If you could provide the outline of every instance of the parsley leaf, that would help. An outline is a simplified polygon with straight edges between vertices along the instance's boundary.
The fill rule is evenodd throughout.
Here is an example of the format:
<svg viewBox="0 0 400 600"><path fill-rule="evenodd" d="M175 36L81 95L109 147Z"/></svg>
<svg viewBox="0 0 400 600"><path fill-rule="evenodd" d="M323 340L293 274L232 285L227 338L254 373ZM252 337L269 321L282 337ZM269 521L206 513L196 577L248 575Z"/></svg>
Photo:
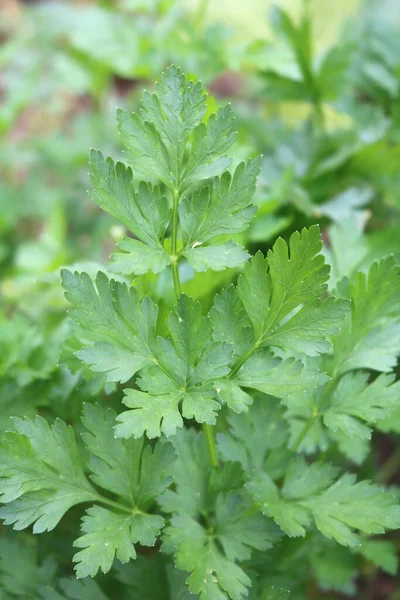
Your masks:
<svg viewBox="0 0 400 600"><path fill-rule="evenodd" d="M334 431L341 431L352 439L354 435L362 439L371 439L371 430L369 426L389 417L398 409L399 387L399 382L394 383L395 376L391 374L382 374L374 381L368 385L368 374L364 372L346 373L341 380L332 396L329 408L323 411L323 419L326 426Z"/></svg>
<svg viewBox="0 0 400 600"><path fill-rule="evenodd" d="M259 503L264 514L273 518L288 536L304 536L313 516L317 528L328 538L332 537L341 545L357 546L361 540L354 530L371 534L383 533L387 529L399 528L400 519L400 508L392 494L366 481L357 482L354 475L346 474L335 481L337 470L328 464L314 463L308 466L301 457L294 460L287 472L281 493L266 473L260 473L246 486Z"/></svg>
<svg viewBox="0 0 400 600"><path fill-rule="evenodd" d="M238 286L238 293L252 322L255 337L259 344L264 342L272 330L295 309L307 302L321 297L327 289L326 282L329 277L329 266L324 264L324 259L320 252L322 245L318 226L313 226L309 229L303 229L301 233L296 232L290 237L289 249L285 241L279 238L265 260L260 252L246 265L244 273L239 279Z"/></svg>
<svg viewBox="0 0 400 600"><path fill-rule="evenodd" d="M215 423L216 413L221 406L216 399L217 393L214 383L217 379L229 373L229 364L231 357L230 345L212 341L212 326L210 318L202 316L200 304L183 295L179 300L176 308L168 317L168 328L171 334L170 338L159 337L156 351L157 365L142 370L137 382L142 391L127 390L124 402L131 410L124 412L117 417L116 435L123 437L138 436L147 431L148 438L158 436L161 432L167 435L173 434L183 423L179 408L181 404L183 418L194 418L199 422Z"/></svg>
<svg viewBox="0 0 400 600"><path fill-rule="evenodd" d="M6 458L0 472L0 486L1 500L5 504L0 513L8 525L14 523L16 529L23 529L33 523L35 533L53 529L65 513L76 504L88 502L94 504L87 510L82 522L83 535L75 541L75 546L83 549L74 556L78 577L94 576L99 568L104 572L110 571L115 555L122 563L136 557L134 543L152 546L164 523L162 516L148 513L158 496L164 492L172 480L170 473L175 459L175 452L171 444L158 443L153 450L148 446L143 449L143 440L117 440L112 433L112 425L116 415L110 410L105 410L97 406L85 405L83 423L87 430L83 435L90 455L88 465L93 482L101 488L118 496L121 501L110 500L103 492L99 493L88 481L83 471L72 431L60 420L51 427L38 416L34 421L15 419L16 432L9 433L1 443L3 454Z"/></svg>
<svg viewBox="0 0 400 600"><path fill-rule="evenodd" d="M68 300L75 308L71 315L94 342L94 346L89 346L78 352L77 356L91 367L95 371L106 372L110 381L127 381L142 367L155 363L152 349L155 343L155 330L157 318L157 308L149 298L139 301L137 291L133 288L129 288L123 283L108 279L104 273L99 272L96 278L96 288L87 274L62 270L62 282Z"/></svg>
<svg viewBox="0 0 400 600"><path fill-rule="evenodd" d="M400 268L395 262L394 257L388 257L378 262L373 263L368 273L358 272L349 285L344 281L338 289L352 300L352 309L341 330L334 338L334 367L337 373L343 373L350 370L365 368L387 372L393 369L396 364L396 359L400 351Z"/></svg>

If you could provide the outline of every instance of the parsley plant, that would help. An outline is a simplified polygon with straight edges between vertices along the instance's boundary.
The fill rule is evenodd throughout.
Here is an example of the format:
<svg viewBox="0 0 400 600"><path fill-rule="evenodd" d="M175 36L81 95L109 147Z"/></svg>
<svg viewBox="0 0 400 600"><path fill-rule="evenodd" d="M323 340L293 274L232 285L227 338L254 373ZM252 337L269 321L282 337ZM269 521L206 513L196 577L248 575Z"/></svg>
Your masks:
<svg viewBox="0 0 400 600"><path fill-rule="evenodd" d="M381 547L380 564L393 572L394 550L390 543L373 537L400 526L400 506L395 492L355 476L351 466L367 457L373 428L383 428L397 409L399 390L393 372L400 349L400 269L391 256L373 264L369 271L338 282L334 291L328 291L330 268L325 262L319 228L314 225L292 235L288 243L279 237L268 254L251 256L231 237L248 227L256 210L253 199L261 158L233 165L228 153L235 141L234 116L229 105L208 116L207 99L200 83L189 82L175 66L168 69L153 93L145 92L139 113L118 112L119 133L126 148L126 164L105 157L98 150L90 153L94 202L124 225L129 234L121 240L106 269L93 280L87 273L62 270L62 280L80 348L76 356L92 370L126 386L120 413L89 402L83 410L81 438L61 419L49 424L43 417L14 419L14 428L1 440L0 485L4 524L40 533L54 529L67 511L82 503L85 509L73 559L78 579L114 570L118 579L130 587L130 598L224 600L281 600L301 598L301 575L293 576L289 590L282 575L294 554L317 553L333 562L341 545L349 556L375 556ZM242 274L231 285L216 294L209 312L195 299L185 294L185 273L239 268ZM141 277L170 277L176 295L165 320L153 298L141 294ZM49 598L107 598L94 582L75 588L70 580ZM329 589L329 575L321 568L316 581ZM342 472L336 453L349 459L349 472Z"/></svg>

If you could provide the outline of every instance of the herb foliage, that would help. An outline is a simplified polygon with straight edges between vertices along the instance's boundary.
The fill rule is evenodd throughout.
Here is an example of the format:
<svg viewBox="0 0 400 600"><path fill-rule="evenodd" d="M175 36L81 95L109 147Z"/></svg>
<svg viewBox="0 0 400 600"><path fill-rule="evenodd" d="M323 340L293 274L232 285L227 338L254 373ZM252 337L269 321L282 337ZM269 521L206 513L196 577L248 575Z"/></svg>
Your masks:
<svg viewBox="0 0 400 600"><path fill-rule="evenodd" d="M26 560L36 574L27 584L37 598L109 597L87 576L110 572L138 598L197 598L201 600L240 600L245 597L280 600L299 598L298 583L281 585L282 562L295 538L304 538L304 546L337 561L340 545L356 560L360 554L391 572L397 567L392 542L372 537L400 527L400 508L397 492L356 476L351 467L344 471L338 454L357 464L367 457L372 430L385 429L396 414L399 389L393 373L400 347L400 269L392 256L373 263L369 270L331 283L317 224L292 233L288 242L279 237L265 256L261 251L250 257L237 236L248 227L256 210L253 198L261 163L259 158L236 164L229 153L236 137L234 113L229 105L207 114L207 99L200 83L189 82L177 67L169 67L152 94L146 91L138 113L118 112L119 133L125 146L126 165L91 151L93 200L128 229L107 267L96 274L63 269L62 284L71 309L70 343L87 373L96 372L111 392L121 383L125 392L116 412L90 401L85 404L79 430L59 419L50 424L42 417L13 418L13 427L1 440L0 485L2 520L19 531L31 526L36 534L55 529L67 512L82 504L81 531L72 542L77 551L73 558L77 580L61 580L51 590L45 587L48 564L37 567L37 557L26 549ZM201 272L240 268L240 276L214 296L210 311L185 291L185 269ZM168 276L175 293L165 314L150 295L142 294L141 279ZM7 571L7 555L16 545L5 538L1 570ZM295 35L282 13L279 24L284 36ZM321 582L329 581L322 559L315 566ZM298 53L305 79L308 72L306 57Z"/></svg>

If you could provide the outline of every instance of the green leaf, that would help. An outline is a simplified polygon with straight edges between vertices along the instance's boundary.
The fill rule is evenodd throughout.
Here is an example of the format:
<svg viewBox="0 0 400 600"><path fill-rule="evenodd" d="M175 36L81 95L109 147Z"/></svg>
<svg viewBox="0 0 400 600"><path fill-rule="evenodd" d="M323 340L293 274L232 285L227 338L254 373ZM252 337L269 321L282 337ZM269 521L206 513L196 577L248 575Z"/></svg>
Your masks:
<svg viewBox="0 0 400 600"><path fill-rule="evenodd" d="M397 357L400 353L400 268L396 263L393 257L388 257L378 262L373 263L367 274L361 272L357 273L348 287L344 284L340 286L341 291L352 300L352 310L345 322L340 332L336 334L333 340L334 346L334 365L337 373L343 373L350 370L365 368L381 371L391 371L396 364Z"/></svg>
<svg viewBox="0 0 400 600"><path fill-rule="evenodd" d="M222 108L215 114L211 115L206 123L202 122L206 109L205 102L206 98L200 83L186 82L185 78L176 67L170 67L163 76L152 95L145 91L140 112L129 114L121 110L116 111L121 138L127 149L127 156L132 165L135 178L139 180L165 184L170 190L179 190L181 194L192 185L219 175L230 165L231 160L223 155L234 142L236 134L233 130L234 119L232 110L229 105ZM190 143L190 153L186 148Z"/></svg>
<svg viewBox="0 0 400 600"><path fill-rule="evenodd" d="M208 502L210 467L207 449L204 437L201 432L197 432L192 429L182 429L171 439L179 458L175 464L174 473L175 490L169 489L158 499L163 510L168 513L176 513L193 517L204 512L208 507Z"/></svg>
<svg viewBox="0 0 400 600"><path fill-rule="evenodd" d="M201 122L206 111L206 96L200 82L195 83L191 81L187 82L184 76L176 66L172 66L162 75L161 82L156 84L155 93L144 92L140 114L144 121L152 123L155 127L168 155L168 164L174 178L173 182L176 187L179 183L179 173L183 163L185 146L191 133ZM140 146L136 152L140 161Z"/></svg>
<svg viewBox="0 0 400 600"><path fill-rule="evenodd" d="M229 373L229 365L231 358L231 350L229 344L221 344L212 340L212 326L210 318L201 316L201 305L183 294L179 300L176 308L170 315L167 322L171 337L167 338L159 337L156 352L157 366L143 369L137 382L142 391L132 390L126 392L125 404L133 410L123 412L118 416L117 435L122 437L139 436L146 431L149 438L160 434L171 435L183 424L179 409L180 406L184 418L194 418L199 422L214 424L220 405L217 400L216 381Z"/></svg>
<svg viewBox="0 0 400 600"><path fill-rule="evenodd" d="M59 583L60 587L65 594L68 600L89 600L89 598L96 598L96 600L108 600L108 596L105 595L95 581L91 579L79 580L72 578L62 578Z"/></svg>
<svg viewBox="0 0 400 600"><path fill-rule="evenodd" d="M171 521L171 525L164 530L163 550L167 552L175 552L176 568L192 573L187 580L189 591L193 594L199 594L200 600L208 600L212 598L216 600L242 600L243 596L247 595L247 589L250 585L251 581L241 568L226 558L218 548L214 540L209 537L205 529L198 523L188 516L174 516Z"/></svg>
<svg viewBox="0 0 400 600"><path fill-rule="evenodd" d="M399 528L400 518L400 507L391 493L366 481L357 482L354 475L346 474L332 484L338 470L327 464L314 463L308 466L301 457L294 460L286 475L281 493L266 473L260 473L246 486L260 504L264 514L273 518L288 536L305 536L306 528L310 528L312 516L316 526L324 536L335 539L338 543L347 546L358 546L361 540L354 530L370 534L382 533L387 529Z"/></svg>
<svg viewBox="0 0 400 600"><path fill-rule="evenodd" d="M218 449L224 461L231 460L239 462L248 476L252 473L262 469L271 454L271 450L285 446L288 440L288 427L283 417L283 410L277 401L259 393L246 415L230 413L227 418L230 427L229 432L217 434Z"/></svg>
<svg viewBox="0 0 400 600"><path fill-rule="evenodd" d="M268 252L269 274L271 282L272 292L266 327L270 328L277 324L294 309L303 303L319 297L325 292L327 287L325 283L329 277L330 266L324 264L324 258L320 253L322 245L318 226L312 226L308 230L304 228L301 233L297 232L293 233L290 239L289 246L279 237L272 250Z"/></svg>
<svg viewBox="0 0 400 600"><path fill-rule="evenodd" d="M196 521L187 515L175 516L171 519L171 525L164 530L163 551L174 554L177 568L192 573L187 580L189 591L200 595L200 599L207 600L211 598L241 600L247 593L247 588L251 583L248 577L235 562L249 559L253 549L264 550L270 547L274 534L261 514L251 514L249 507L240 497L234 494L224 495L220 494L216 500L214 533L207 531Z"/></svg>
<svg viewBox="0 0 400 600"><path fill-rule="evenodd" d="M83 549L74 555L75 569L78 578L90 576L94 577L99 569L106 574L111 568L115 557L124 563L136 557L134 543L139 543L146 546L153 546L157 537L164 523L162 517L157 515L135 514L119 514L99 506L95 506L88 509L82 520L82 530L85 534L74 542L74 546Z"/></svg>
<svg viewBox="0 0 400 600"><path fill-rule="evenodd" d="M203 187L195 191L191 199L184 198L180 204L179 211L179 217L182 231L183 245L187 247L206 242L219 235L231 235L244 230L249 224L256 210L252 203L252 199L254 195L257 177L260 171L261 161L259 158L252 161L240 163L232 176L229 172L225 172L220 178L215 178L211 187Z"/></svg>
<svg viewBox="0 0 400 600"><path fill-rule="evenodd" d="M131 436L138 438L146 432L147 437L152 438L159 437L163 434L168 437L175 434L177 429L183 427L183 420L179 409L179 405L182 399L182 392L154 395L136 390L126 389L123 401L126 406L131 410L121 413L117 418L117 424L115 429L115 433L118 437L127 438Z"/></svg>
<svg viewBox="0 0 400 600"><path fill-rule="evenodd" d="M188 250L183 253L194 270L200 272L210 269L216 271L220 271L229 268L235 268L244 262L249 258L249 254L241 247L232 241L228 241L223 243L206 246L197 246Z"/></svg>
<svg viewBox="0 0 400 600"><path fill-rule="evenodd" d="M231 159L223 155L232 145L236 138L236 134L233 130L235 118L231 106L227 105L219 109L217 113L211 115L206 124L201 123L194 129L191 152L181 177L180 186L181 194L185 191L193 184L219 175L229 167L231 163Z"/></svg>
<svg viewBox="0 0 400 600"><path fill-rule="evenodd" d="M108 266L109 271L121 274L128 275L133 273L137 275L142 275L150 271L157 274L161 272L170 264L171 260L170 255L162 248L148 246L140 241L129 238L124 238L118 243L118 247L121 251L111 255L111 262Z"/></svg>
<svg viewBox="0 0 400 600"><path fill-rule="evenodd" d="M216 381L218 396L220 400L233 410L238 413L246 412L253 402L253 398L247 393L235 382L227 378Z"/></svg>
<svg viewBox="0 0 400 600"><path fill-rule="evenodd" d="M366 539L362 541L360 548L360 553L373 564L392 576L397 575L399 561L395 544L388 540L370 539Z"/></svg>
<svg viewBox="0 0 400 600"><path fill-rule="evenodd" d="M171 484L173 466L176 456L173 446L168 443L157 443L153 449L149 446L143 447L143 439L124 441L114 438L112 426L116 418L112 410L85 404L83 421L86 431L82 434L89 454L88 466L95 485L119 496L120 502L113 501L97 492L88 482L81 466L72 430L59 420L51 427L38 416L35 421L16 419L15 425L18 433L9 433L2 443L4 459L0 473L1 501L7 504L1 509L0 514L7 524L14 523L16 529L22 529L34 523L34 533L53 529L60 519L72 506L84 502L105 504L107 508L95 505L88 509L83 520L83 536L76 541L75 545L83 550L76 555L78 577L94 576L100 568L104 573L110 569L115 555L123 562L136 557L133 543L152 546L164 523L162 516L147 513L156 499Z"/></svg>
<svg viewBox="0 0 400 600"><path fill-rule="evenodd" d="M251 580L235 562L249 559L253 549L264 550L270 547L276 532L260 514L253 514L248 502L244 502L240 496L232 493L227 495L220 494L216 500L214 524L211 531L204 528L196 521L188 515L174 516L171 520L171 525L165 529L162 549L168 553L174 553L177 568L191 573L187 581L190 592L200 594L200 598L206 600L213 598L240 600L246 595Z"/></svg>
<svg viewBox="0 0 400 600"><path fill-rule="evenodd" d="M105 159L100 151L92 150L90 155L91 175L91 180L94 187L93 200L104 210L120 221L140 240L151 247L162 249L162 243L171 218L171 210L167 198L163 196L159 188L151 186L141 181L136 192L134 187L132 169L119 162L115 165L110 157Z"/></svg>
<svg viewBox="0 0 400 600"><path fill-rule="evenodd" d="M268 262L259 251L245 266L243 275L239 277L237 291L247 314L251 321L253 328L255 338L261 338L266 330L266 326L268 315L271 296L271 283L268 271Z"/></svg>
<svg viewBox="0 0 400 600"><path fill-rule="evenodd" d="M126 154L128 159L132 165L135 174L135 178L140 181L149 181L154 184L162 183L166 185L171 185L171 174L166 147L160 138L153 123L143 120L139 114L135 113L129 113L118 108L117 115L118 129L123 143L127 149Z"/></svg>
<svg viewBox="0 0 400 600"><path fill-rule="evenodd" d="M283 239L279 238L265 260L259 251L245 267L244 273L238 280L238 292L247 313L252 321L255 339L258 345L269 342L268 337L274 334L279 341L280 326L284 318L289 316L291 312L302 307L304 303L314 302L311 306L307 305L283 324L283 334L290 332L290 328L294 327L296 336L304 335L305 347L315 353L319 347L326 347L326 337L330 335L334 323L343 316L342 311L332 310L331 301L327 304L330 309L329 324L319 329L316 324L319 318L326 310L326 304L315 303L315 299L320 299L326 290L326 281L329 276L329 266L324 264L324 259L320 252L322 245L318 226L313 226L309 229L303 229L301 233L296 232L290 237L289 248ZM308 334L309 326L314 323L313 331ZM344 310L346 305L342 304Z"/></svg>
<svg viewBox="0 0 400 600"><path fill-rule="evenodd" d="M91 455L89 462L89 466L92 473L91 478L97 485L121 497L131 506L139 506L142 510L169 485L172 480L170 473L176 458L175 451L170 443L157 444L152 452L149 446L143 448L143 439L120 440L115 438L113 429L116 414L110 409L103 409L97 405L85 404L83 413L82 422L86 430L82 435L85 444Z"/></svg>
<svg viewBox="0 0 400 600"><path fill-rule="evenodd" d="M127 381L139 370L155 362L154 356L155 332L157 317L157 308L148 297L140 303L136 290L114 280L110 280L100 271L96 278L96 288L87 274L62 270L62 282L67 300L74 306L71 316L90 337L94 344L85 348L76 354L95 371L106 372L110 381Z"/></svg>
<svg viewBox="0 0 400 600"><path fill-rule="evenodd" d="M213 338L218 342L231 344L235 357L245 355L251 348L253 344L253 339L251 322L240 300L236 290L232 284L230 287L215 295L213 308L210 313L213 327Z"/></svg>
<svg viewBox="0 0 400 600"><path fill-rule="evenodd" d="M0 470L0 500L7 504L0 509L0 517L4 519L6 524L14 524L14 529L23 529L34 523L34 533L52 530L68 510L74 505L92 500L94 496L94 490L85 477L76 446L73 430L57 419L51 428L42 417L37 417L33 420L14 418L14 424L16 431L7 433L1 443L2 458Z"/></svg>
<svg viewBox="0 0 400 600"><path fill-rule="evenodd" d="M218 495L215 508L217 525L215 530L216 536L221 544L227 558L232 561L242 561L250 559L253 549L263 551L272 547L271 540L273 535L268 525L268 521L260 513L252 514L246 514L246 509L249 508L238 495L232 493L227 495L222 494Z"/></svg>
<svg viewBox="0 0 400 600"><path fill-rule="evenodd" d="M269 589L265 591L263 595L261 600L289 600L290 594L290 592L280 589L274 587L270 587Z"/></svg>
<svg viewBox="0 0 400 600"><path fill-rule="evenodd" d="M31 544L28 544L26 539L20 539L8 536L3 534L0 540L0 573L1 597L7 600L13 598L30 598L36 597L35 593L41 585L51 585L56 572L56 564L52 558L48 557L40 564L36 547Z"/></svg>
<svg viewBox="0 0 400 600"><path fill-rule="evenodd" d="M323 411L323 419L326 426L334 431L339 430L351 438L355 436L364 439L371 439L371 430L369 426L374 424L393 415L398 408L398 401L400 389L400 382L394 383L395 376L382 374L368 385L369 374L362 372L348 373L343 376L332 396L329 408Z"/></svg>
<svg viewBox="0 0 400 600"><path fill-rule="evenodd" d="M332 348L332 344L329 338L338 331L339 325L343 320L350 309L350 303L345 299L337 299L330 297L322 301L318 299L305 304L304 307L280 327L276 332L271 334L267 340L269 345L281 347L286 351L302 352L310 356L316 356L320 354L329 352Z"/></svg>
<svg viewBox="0 0 400 600"><path fill-rule="evenodd" d="M248 359L240 369L235 377L236 382L240 387L251 388L281 398L289 395L293 393L298 393L308 390L312 390L329 381L329 377L325 373L320 373L317 369L305 367L301 361L290 358L285 360L275 357L267 350L258 350Z"/></svg>

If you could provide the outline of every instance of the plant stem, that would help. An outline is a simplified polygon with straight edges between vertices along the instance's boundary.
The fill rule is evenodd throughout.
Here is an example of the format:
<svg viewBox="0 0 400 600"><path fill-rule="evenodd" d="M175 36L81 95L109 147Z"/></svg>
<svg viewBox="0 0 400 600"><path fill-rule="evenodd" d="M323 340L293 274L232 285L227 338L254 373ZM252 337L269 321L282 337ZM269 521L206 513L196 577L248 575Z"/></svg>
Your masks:
<svg viewBox="0 0 400 600"><path fill-rule="evenodd" d="M117 502L115 502L104 497L96 494L93 499L93 500L121 511L127 513L131 515L136 512L142 512L137 509L130 508L124 505Z"/></svg>
<svg viewBox="0 0 400 600"><path fill-rule="evenodd" d="M241 357L233 367L229 375L230 378L234 377L239 370L247 360L259 346L260 340L254 343L254 344L246 354Z"/></svg>
<svg viewBox="0 0 400 600"><path fill-rule="evenodd" d="M334 375L326 386L317 405L315 406L313 411L310 417L303 427L291 448L294 451L298 451L297 450L305 438L312 426L316 418L320 413L319 412L326 400L330 393L333 391L337 384L337 380Z"/></svg>
<svg viewBox="0 0 400 600"><path fill-rule="evenodd" d="M179 190L175 188L173 194L172 232L171 249L172 253L171 258L171 264L175 293L177 300L181 295L181 287L178 266L177 236L178 232L178 217L179 195ZM219 463L214 434L213 427L203 422L203 432L205 436L211 467L215 468L219 467Z"/></svg>
<svg viewBox="0 0 400 600"><path fill-rule="evenodd" d="M179 195L179 191L176 189L174 189L173 198L173 204L172 227L172 237L171 245L172 247L171 264L175 293L178 300L181 295L181 287L178 268L177 238L178 232L178 215Z"/></svg>
<svg viewBox="0 0 400 600"><path fill-rule="evenodd" d="M382 484L386 483L391 479L394 474L400 470L400 444L378 472L377 477L377 481Z"/></svg>
<svg viewBox="0 0 400 600"><path fill-rule="evenodd" d="M317 415L318 415L318 412L315 408L313 412L309 419L305 424L300 432L298 436L293 444L291 449L295 452L299 447L308 433L312 426Z"/></svg>
<svg viewBox="0 0 400 600"><path fill-rule="evenodd" d="M203 423L203 432L205 436L211 467L215 468L219 467L219 461L217 451L214 434L214 427L206 423Z"/></svg>

